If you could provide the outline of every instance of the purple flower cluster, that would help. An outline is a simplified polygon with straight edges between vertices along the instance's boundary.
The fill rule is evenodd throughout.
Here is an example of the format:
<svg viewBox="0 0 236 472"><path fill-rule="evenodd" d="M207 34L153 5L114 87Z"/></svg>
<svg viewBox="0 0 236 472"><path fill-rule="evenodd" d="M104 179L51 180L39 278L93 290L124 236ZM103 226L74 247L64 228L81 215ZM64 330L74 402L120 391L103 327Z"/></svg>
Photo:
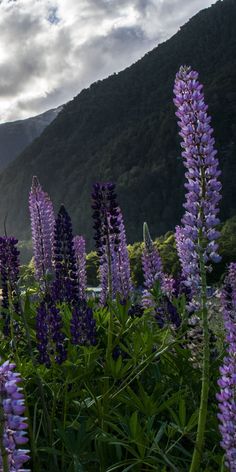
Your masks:
<svg viewBox="0 0 236 472"><path fill-rule="evenodd" d="M62 330L62 319L59 311L50 295L47 294L38 307L36 317L36 329L37 347L39 354L39 362L44 364L48 367L50 367L52 359L57 363L60 364L66 359L67 353L65 345L65 336Z"/></svg>
<svg viewBox="0 0 236 472"><path fill-rule="evenodd" d="M29 197L29 207L31 222L32 237L33 245L34 257L35 275L38 280L42 281L48 273L52 273L52 252L53 238L54 224L55 220L54 215L53 206L48 194L43 191L37 177L33 177L31 190Z"/></svg>
<svg viewBox="0 0 236 472"><path fill-rule="evenodd" d="M218 381L220 391L217 396L220 412L218 416L220 423L219 427L222 437L221 445L226 454L226 465L231 472L236 472L236 399L235 395L236 387L236 360L235 356L236 348L236 263L231 263L229 269L229 271L225 286L222 292L222 302L224 323L226 334L227 352L220 370L221 377Z"/></svg>
<svg viewBox="0 0 236 472"><path fill-rule="evenodd" d="M92 205L94 222L95 236L96 249L100 260L99 275L102 289L100 299L101 304L105 304L108 297L114 298L118 292L122 291L120 280L120 276L118 272L120 266L123 271L125 263L121 259L124 253L121 249L121 236L120 232L123 224L121 213L117 204L115 190L115 185L111 183L96 183L93 187L92 199L93 199ZM125 234L123 230L122 239L123 237L123 246L125 241ZM127 286L121 294L123 296L124 291L126 296ZM128 281L124 281L126 286Z"/></svg>
<svg viewBox="0 0 236 472"><path fill-rule="evenodd" d="M124 301L129 299L132 288L131 273L129 257L127 246L126 235L123 218L120 208L118 208L118 213L117 220L118 218L119 238L119 244L115 248L113 242L111 244L111 262L112 260L111 268L112 280L113 298L119 293L120 298Z"/></svg>
<svg viewBox="0 0 236 472"><path fill-rule="evenodd" d="M76 236L73 238L73 242L76 260L77 269L77 273L79 285L79 294L80 300L85 300L86 296L87 281L86 268L86 260L85 243L85 239L81 236Z"/></svg>
<svg viewBox="0 0 236 472"><path fill-rule="evenodd" d="M55 280L53 286L53 296L56 300L61 302L65 301L72 304L78 303L79 297L79 289L77 269L75 251L73 241L72 224L71 219L64 206L65 205L61 205L55 224L53 251L53 259L55 271Z"/></svg>
<svg viewBox="0 0 236 472"><path fill-rule="evenodd" d="M70 323L71 339L71 343L77 345L77 344L82 345L95 345L97 341L96 338L96 323L93 317L93 312L91 307L88 307L85 301L81 301L79 306L75 307L72 312L71 325Z"/></svg>
<svg viewBox="0 0 236 472"><path fill-rule="evenodd" d="M107 251L112 241L116 250L119 243L119 229L118 214L119 214L115 191L115 185L112 183L95 183L93 186L92 198L93 200L92 204L94 224L95 234L94 238L98 254L101 258Z"/></svg>
<svg viewBox="0 0 236 472"><path fill-rule="evenodd" d="M2 289L2 304L1 306L2 310L1 314L3 315L5 322L4 327L4 331L5 335L9 335L9 326L10 320L9 315L4 311L9 309L10 300L16 313L19 313L19 303L17 291L17 284L19 276L19 252L17 248L18 240L12 237L0 237L0 269Z"/></svg>
<svg viewBox="0 0 236 472"><path fill-rule="evenodd" d="M177 228L176 235L177 246L184 276L193 293L199 292L200 282L199 275L200 271L199 262L201 256L205 264L210 261L219 262L217 238L219 234L215 227L219 222L217 215L219 211L218 205L221 198L220 193L221 185L218 179L220 172L218 168L218 161L214 147L215 140L212 136L213 130L210 125L211 118L207 114L207 106L204 102L202 87L198 80L198 73L187 66L182 66L176 76L174 89L175 97L174 102L177 108L176 114L179 119L178 123L181 130L179 134L184 139L181 143L183 150L182 154L187 171L185 175L187 179L185 186L187 190L185 208L185 213L182 219L183 228Z"/></svg>
<svg viewBox="0 0 236 472"><path fill-rule="evenodd" d="M25 463L29 460L29 451L25 449L21 449L21 446L27 443L28 439L26 435L26 430L28 426L26 420L23 416L25 409L24 400L24 396L18 384L21 381L20 374L14 372L15 365L6 360L0 367L0 412L1 416L0 435L1 448L0 451L0 470L3 470L3 464L5 459L10 472L26 472L30 469L23 468ZM1 454L2 448L5 450L6 458Z"/></svg>

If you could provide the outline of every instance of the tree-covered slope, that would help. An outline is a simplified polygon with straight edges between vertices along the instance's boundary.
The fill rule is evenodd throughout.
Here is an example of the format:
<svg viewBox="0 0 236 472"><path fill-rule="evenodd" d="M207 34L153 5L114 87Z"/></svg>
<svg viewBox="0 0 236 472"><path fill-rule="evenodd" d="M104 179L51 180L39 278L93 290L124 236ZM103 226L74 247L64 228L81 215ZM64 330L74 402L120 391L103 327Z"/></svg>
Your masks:
<svg viewBox="0 0 236 472"><path fill-rule="evenodd" d="M117 183L119 198L124 213L129 242L142 239L142 221L147 220L153 235L158 235L172 229L181 218L184 193L183 181L184 174L174 108L172 101L172 91L175 74L181 64L190 64L199 71L213 120L222 173L223 191L222 218L226 219L236 213L236 146L235 142L236 126L236 0L224 0L201 12L194 17L173 37L153 50L136 63L120 73L92 85L67 104L57 118L9 168L0 175L0 228L7 213L7 230L26 240L29 233L29 223L27 201L32 175L36 174L53 199L56 207L63 201L72 217L75 231L86 235L91 245L92 241L90 201L91 183L97 180L111 180Z"/></svg>
<svg viewBox="0 0 236 472"><path fill-rule="evenodd" d="M58 108L49 110L39 115L26 119L3 123L0 124L0 170L5 169L34 139L39 136L42 132L56 117L61 109L59 106Z"/></svg>

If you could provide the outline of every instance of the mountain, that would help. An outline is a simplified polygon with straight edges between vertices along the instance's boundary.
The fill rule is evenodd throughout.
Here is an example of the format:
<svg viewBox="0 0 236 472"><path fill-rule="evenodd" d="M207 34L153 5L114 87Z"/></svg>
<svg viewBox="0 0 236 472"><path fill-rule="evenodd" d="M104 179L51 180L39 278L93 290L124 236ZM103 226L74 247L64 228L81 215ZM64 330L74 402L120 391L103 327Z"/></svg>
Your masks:
<svg viewBox="0 0 236 472"><path fill-rule="evenodd" d="M4 169L37 137L41 134L44 129L55 119L62 107L57 107L59 108L49 110L39 115L27 119L14 121L15 122L8 122L0 124L0 172Z"/></svg>
<svg viewBox="0 0 236 472"><path fill-rule="evenodd" d="M27 200L32 177L35 173L52 198L57 209L62 201L71 215L76 233L84 234L88 239L88 247L92 248L92 228L90 204L90 195L92 182L99 180L116 182L120 205L123 209L129 242L142 239L142 224L144 220L148 222L153 237L172 229L179 222L183 212L182 205L184 198L184 170L173 101L173 85L176 72L181 64L189 64L199 71L213 123L222 172L223 194L220 217L224 220L236 214L236 88L236 0L223 0L198 13L170 39L153 50L132 66L102 81L98 81L82 92L66 105L58 116L44 131L0 176L0 227L3 228L3 222L6 215L8 232L27 240L30 232Z"/></svg>

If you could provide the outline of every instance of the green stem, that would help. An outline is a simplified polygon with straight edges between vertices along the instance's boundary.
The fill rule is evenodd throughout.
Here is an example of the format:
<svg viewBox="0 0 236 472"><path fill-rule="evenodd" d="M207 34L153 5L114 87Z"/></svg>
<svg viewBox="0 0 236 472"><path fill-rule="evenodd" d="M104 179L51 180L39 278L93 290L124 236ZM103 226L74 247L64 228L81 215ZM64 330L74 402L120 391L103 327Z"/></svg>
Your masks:
<svg viewBox="0 0 236 472"><path fill-rule="evenodd" d="M208 315L207 308L206 285L206 272L203 259L203 254L201 254L200 257L201 291L202 321L203 325L203 356L202 379L201 397L200 402L198 422L197 435L196 439L195 446L192 458L192 462L190 468L190 472L199 472L199 468L201 461L203 449L205 432L207 413L208 402L209 388L209 367L210 359L209 336Z"/></svg>
<svg viewBox="0 0 236 472"><path fill-rule="evenodd" d="M34 354L31 339L28 323L25 315L25 311L21 308L21 315L23 320L28 346L30 357L33 365L35 369L36 372L37 370L37 363ZM37 374L36 378L38 385L40 393L40 396L42 400L44 414L46 419L49 434L50 434L51 428L51 421L48 412L42 382L40 377Z"/></svg>

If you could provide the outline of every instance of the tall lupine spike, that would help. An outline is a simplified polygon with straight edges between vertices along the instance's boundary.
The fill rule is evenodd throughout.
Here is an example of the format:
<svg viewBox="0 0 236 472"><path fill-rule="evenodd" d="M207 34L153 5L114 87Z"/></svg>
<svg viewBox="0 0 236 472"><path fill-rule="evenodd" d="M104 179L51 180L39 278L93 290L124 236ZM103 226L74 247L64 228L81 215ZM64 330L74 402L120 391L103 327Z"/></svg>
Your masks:
<svg viewBox="0 0 236 472"><path fill-rule="evenodd" d="M76 262L78 274L79 286L79 295L81 300L85 300L86 298L87 279L86 268L86 260L85 243L85 239L81 236L75 236L73 239L73 243L75 252Z"/></svg>
<svg viewBox="0 0 236 472"><path fill-rule="evenodd" d="M9 315L5 314L5 310L9 309L10 304L12 304L12 307L16 313L20 312L17 284L19 276L19 252L17 248L18 240L12 237L0 237L0 269L2 289L2 302L1 306L3 310L1 313L5 321L4 328L4 334L8 336L10 333L10 320Z"/></svg>
<svg viewBox="0 0 236 472"><path fill-rule="evenodd" d="M181 66L176 76L174 91L175 97L174 102L177 108L176 114L179 119L180 135L183 139L181 143L183 150L182 155L184 159L184 164L187 170L185 174L187 181L185 185L187 190L185 208L185 213L182 219L183 229L177 231L177 247L179 244L179 253L182 258L181 262L183 270L186 274L186 282L197 300L201 315L203 331L203 339L202 350L203 354L202 373L202 384L198 423L197 436L189 472L195 472L199 471L202 455L206 424L209 383L210 335L208 323L206 274L207 264L219 261L217 238L219 234L216 230L216 226L219 222L218 217L221 185L218 179L220 172L218 168L218 161L214 147L215 142L212 136L213 131L210 125L211 118L207 114L207 107L204 102L202 87L198 80L198 73L187 66Z"/></svg>
<svg viewBox="0 0 236 472"><path fill-rule="evenodd" d="M15 365L6 360L0 367L0 414L1 418L0 433L0 471L19 472L24 471L29 472L29 469L25 469L24 465L29 459L29 450L21 448L25 444L29 441L26 434L27 425L26 418L22 416L25 410L24 400L24 396L21 391L22 390L18 385L21 381L20 373L14 372Z"/></svg>
<svg viewBox="0 0 236 472"><path fill-rule="evenodd" d="M221 185L218 179L220 172L218 168L218 161L214 147L215 142L212 136L213 130L210 125L211 118L207 114L207 106L204 102L202 87L198 80L198 73L189 67L182 66L176 76L174 89L175 97L174 102L177 108L176 114L180 121L178 123L181 129L179 134L184 139L181 143L183 150L182 154L187 171L185 175L187 179L185 186L187 190L185 208L185 213L182 219L183 228L176 228L176 242L184 276L189 287L191 287L193 293L198 293L201 286L200 279L200 266L199 237L204 265L212 261L217 263L220 259L218 252L218 245L216 241L220 234L215 228L219 221L217 217L219 210L218 205L221 198L220 192Z"/></svg>
<svg viewBox="0 0 236 472"><path fill-rule="evenodd" d="M114 267L115 252L117 252L119 243L120 242L119 235L120 232L118 218L118 208L115 191L115 185L111 183L97 183L93 185L92 201L95 235L94 237L98 254L100 261L100 278L102 286L102 290L101 299L106 301L107 297L113 298L114 288L113 286L116 281L112 279L112 264Z"/></svg>
<svg viewBox="0 0 236 472"><path fill-rule="evenodd" d="M67 354L65 344L65 336L62 330L62 319L59 311L50 295L46 294L37 309L36 322L36 330L37 346L39 354L39 362L46 365L49 368L53 359L57 364L61 364L66 358Z"/></svg>
<svg viewBox="0 0 236 472"><path fill-rule="evenodd" d="M55 280L53 284L53 296L55 300L61 302L65 301L73 305L79 302L79 287L75 252L73 242L72 224L71 219L64 206L65 205L61 205L55 224L53 252L53 258L55 270Z"/></svg>
<svg viewBox="0 0 236 472"><path fill-rule="evenodd" d="M118 209L119 236L120 242L118 246L118 250L114 252L117 257L117 263L114 269L115 274L117 274L118 278L118 282L117 291L120 295L123 300L128 300L133 289L131 277L131 272L129 256L127 245L126 234L125 229L122 212L119 207Z"/></svg>
<svg viewBox="0 0 236 472"><path fill-rule="evenodd" d="M43 191L41 186L36 176L33 176L32 185L29 197L29 208L31 221L32 239L33 243L34 259L35 272L36 278L40 281L42 281L48 273L52 273L52 255L53 235L55 218L52 203L47 193Z"/></svg>
<svg viewBox="0 0 236 472"><path fill-rule="evenodd" d="M236 386L236 360L235 356L236 348L236 263L230 263L229 270L226 283L221 295L223 316L226 335L226 356L224 357L223 364L220 370L221 377L218 381L220 391L217 396L220 412L218 416L220 423L219 427L222 438L221 445L225 452L226 465L231 472L236 472L236 400L235 396Z"/></svg>

